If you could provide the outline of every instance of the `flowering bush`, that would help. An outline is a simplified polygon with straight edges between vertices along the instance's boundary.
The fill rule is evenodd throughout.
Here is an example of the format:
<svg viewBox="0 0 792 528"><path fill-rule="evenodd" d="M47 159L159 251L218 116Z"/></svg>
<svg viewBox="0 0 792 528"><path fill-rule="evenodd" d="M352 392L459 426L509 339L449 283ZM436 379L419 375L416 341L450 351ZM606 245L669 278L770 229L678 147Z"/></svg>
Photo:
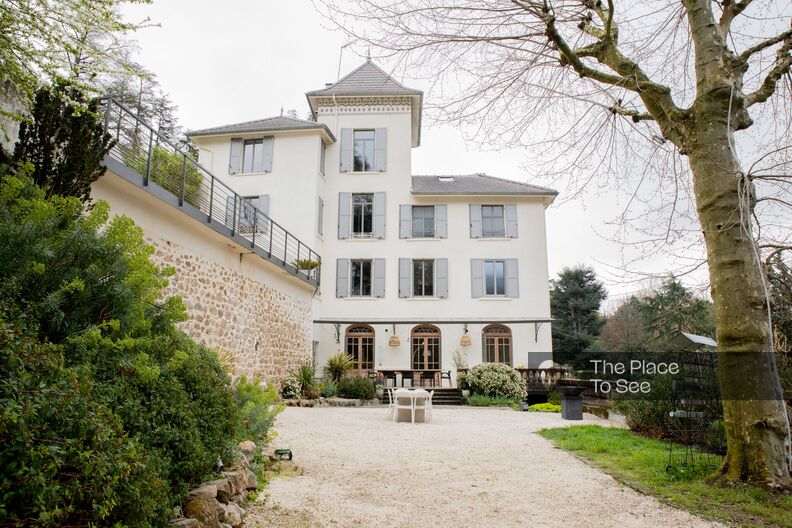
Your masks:
<svg viewBox="0 0 792 528"><path fill-rule="evenodd" d="M297 399L301 396L302 386L300 380L296 376L292 375L283 380L281 387L281 394L282 398L287 399Z"/></svg>
<svg viewBox="0 0 792 528"><path fill-rule="evenodd" d="M505 364L487 363L482 363L471 368L466 375L465 380L473 393L494 398L514 399L522 402L527 396L525 384L520 375L516 370Z"/></svg>

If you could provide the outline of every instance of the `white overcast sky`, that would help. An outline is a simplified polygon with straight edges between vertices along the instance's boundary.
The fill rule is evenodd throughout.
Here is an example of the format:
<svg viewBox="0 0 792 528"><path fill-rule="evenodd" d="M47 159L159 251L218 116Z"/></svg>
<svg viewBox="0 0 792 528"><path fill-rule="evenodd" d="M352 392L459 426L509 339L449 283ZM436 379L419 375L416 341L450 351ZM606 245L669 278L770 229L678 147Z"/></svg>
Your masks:
<svg viewBox="0 0 792 528"><path fill-rule="evenodd" d="M163 88L177 105L180 123L186 130L256 119L295 109L300 117L306 117L308 108L304 94L337 79L340 48L346 42L343 34L331 30L308 0L155 0L153 4L126 7L124 11L130 21L148 17L159 26L138 31L132 36L139 44L138 61L156 74ZM583 264L593 265L605 282L612 299L639 290L642 285L614 280L608 272L608 265L620 266L620 245L599 237L616 204L601 197L551 206L547 212L547 231L550 274L553 278L562 267ZM413 174L464 174L483 172L496 176L525 181L527 176L522 168L526 155L523 151L484 152L466 144L459 130L451 126L429 127L425 115L421 146L413 151ZM341 62L341 76L355 68L365 59L346 47ZM424 82L396 77L411 88L426 89ZM653 262L651 272L661 272L668 264ZM387 72L389 64L380 64Z"/></svg>

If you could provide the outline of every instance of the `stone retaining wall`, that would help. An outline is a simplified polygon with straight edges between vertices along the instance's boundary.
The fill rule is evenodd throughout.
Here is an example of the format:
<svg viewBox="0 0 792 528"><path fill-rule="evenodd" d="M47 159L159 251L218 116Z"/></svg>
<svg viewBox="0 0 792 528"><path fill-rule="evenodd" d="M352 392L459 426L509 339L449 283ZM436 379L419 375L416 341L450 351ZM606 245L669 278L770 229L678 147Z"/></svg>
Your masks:
<svg viewBox="0 0 792 528"><path fill-rule="evenodd" d="M311 358L311 309L310 302L296 298L258 280L251 278L198 255L170 241L147 237L147 241L157 249L151 259L160 266L173 266L176 270L165 293L182 297L191 319L179 325L183 330L197 341L221 354L230 354L233 358L233 373L279 383L292 369Z"/></svg>

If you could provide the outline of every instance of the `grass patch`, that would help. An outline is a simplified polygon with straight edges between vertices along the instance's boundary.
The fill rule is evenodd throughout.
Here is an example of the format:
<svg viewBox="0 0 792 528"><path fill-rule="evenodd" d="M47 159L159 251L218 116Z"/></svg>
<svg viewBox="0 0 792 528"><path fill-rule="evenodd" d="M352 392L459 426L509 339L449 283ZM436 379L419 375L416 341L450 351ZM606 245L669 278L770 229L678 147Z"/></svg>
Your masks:
<svg viewBox="0 0 792 528"><path fill-rule="evenodd" d="M518 411L520 402L512 399L490 397L477 394L474 394L468 397L468 404L472 406L500 406L509 407Z"/></svg>
<svg viewBox="0 0 792 528"><path fill-rule="evenodd" d="M664 502L707 518L733 523L738 526L765 527L792 527L792 494L773 495L759 488L751 486L717 487L705 483L710 471L666 471L668 456L668 444L659 440L639 436L628 430L587 425L538 431L540 435L552 441L557 447L571 452L599 467L621 482L642 492L655 496Z"/></svg>

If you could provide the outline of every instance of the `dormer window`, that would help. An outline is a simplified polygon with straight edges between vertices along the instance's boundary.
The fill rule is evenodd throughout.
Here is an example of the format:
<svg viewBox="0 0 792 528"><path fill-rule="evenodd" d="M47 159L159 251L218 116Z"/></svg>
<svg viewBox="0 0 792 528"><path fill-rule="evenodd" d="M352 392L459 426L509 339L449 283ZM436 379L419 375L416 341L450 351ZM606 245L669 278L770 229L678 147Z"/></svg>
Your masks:
<svg viewBox="0 0 792 528"><path fill-rule="evenodd" d="M451 183L454 182L454 177L452 176L442 176L438 177L439 182L447 183Z"/></svg>
<svg viewBox="0 0 792 528"><path fill-rule="evenodd" d="M374 170L375 130L354 130L354 163L353 170L356 172L368 172Z"/></svg>

